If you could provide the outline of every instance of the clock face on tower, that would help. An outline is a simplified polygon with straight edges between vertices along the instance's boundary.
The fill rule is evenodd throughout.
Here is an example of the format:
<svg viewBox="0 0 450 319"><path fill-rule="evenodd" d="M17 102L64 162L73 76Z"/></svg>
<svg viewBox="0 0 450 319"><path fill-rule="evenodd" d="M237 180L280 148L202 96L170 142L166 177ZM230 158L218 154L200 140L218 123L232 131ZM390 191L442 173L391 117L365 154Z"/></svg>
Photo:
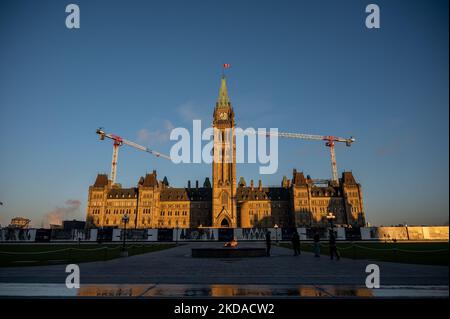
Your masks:
<svg viewBox="0 0 450 319"><path fill-rule="evenodd" d="M219 118L222 120L227 120L228 116L226 112L222 112L219 114Z"/></svg>

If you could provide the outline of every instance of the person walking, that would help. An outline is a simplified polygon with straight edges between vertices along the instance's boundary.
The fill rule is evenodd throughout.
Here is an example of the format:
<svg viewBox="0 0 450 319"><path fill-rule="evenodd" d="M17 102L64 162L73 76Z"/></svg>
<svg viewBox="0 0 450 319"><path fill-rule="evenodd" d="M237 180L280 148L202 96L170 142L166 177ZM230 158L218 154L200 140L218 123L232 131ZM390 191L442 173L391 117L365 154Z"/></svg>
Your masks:
<svg viewBox="0 0 450 319"><path fill-rule="evenodd" d="M340 260L340 256L337 250L336 240L336 236L334 231L332 229L330 232L329 240L329 244L330 258L332 261L335 255L336 257L337 258L335 259Z"/></svg>
<svg viewBox="0 0 450 319"><path fill-rule="evenodd" d="M301 254L300 247L300 237L296 229L293 233L292 238L292 244L294 252L294 256L297 256Z"/></svg>
<svg viewBox="0 0 450 319"><path fill-rule="evenodd" d="M266 252L267 256L270 256L271 244L271 233L268 229L266 232L265 238L266 242Z"/></svg>
<svg viewBox="0 0 450 319"><path fill-rule="evenodd" d="M315 257L320 257L320 235L318 231L316 230L314 233L313 239L314 243L314 251Z"/></svg>

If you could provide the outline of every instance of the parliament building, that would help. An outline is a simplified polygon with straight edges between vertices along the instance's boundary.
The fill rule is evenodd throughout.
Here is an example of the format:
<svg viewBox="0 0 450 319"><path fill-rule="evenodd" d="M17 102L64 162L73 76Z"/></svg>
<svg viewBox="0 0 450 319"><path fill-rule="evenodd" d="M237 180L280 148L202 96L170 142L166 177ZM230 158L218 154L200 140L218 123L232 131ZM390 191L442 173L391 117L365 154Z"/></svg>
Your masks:
<svg viewBox="0 0 450 319"><path fill-rule="evenodd" d="M194 228L198 227L237 228L269 227L324 227L328 224L327 216L331 213L335 216L334 225L358 227L365 225L365 218L361 185L356 182L352 172L343 172L337 183L330 181L326 184L318 184L312 179L294 168L291 180L284 177L279 187L264 187L259 179L257 185L252 180L248 183L242 178L236 180L236 142L234 136L226 142L222 137L229 131L234 132L235 122L234 111L228 96L226 79L222 76L218 100L215 107L213 116L214 138L214 152L224 152L225 148L232 150L232 161L223 156L219 161L214 159L212 165L212 183L208 177L200 186L197 180L193 186L189 180L185 188L170 187L167 178L159 181L156 170L140 178L136 187L123 188L118 184L113 185L106 174L98 174L94 183L89 189L87 211L87 227L123 227L122 217L127 214L129 218L128 228Z"/></svg>

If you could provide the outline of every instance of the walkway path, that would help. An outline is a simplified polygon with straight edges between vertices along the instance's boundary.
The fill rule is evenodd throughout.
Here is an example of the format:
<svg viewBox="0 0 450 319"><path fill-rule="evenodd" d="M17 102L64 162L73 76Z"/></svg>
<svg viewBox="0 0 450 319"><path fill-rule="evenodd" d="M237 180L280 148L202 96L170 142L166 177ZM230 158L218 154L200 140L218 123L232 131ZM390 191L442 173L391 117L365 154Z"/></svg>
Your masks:
<svg viewBox="0 0 450 319"><path fill-rule="evenodd" d="M404 264L374 261L345 259L331 261L326 255L316 259L311 253L304 253L300 256L294 257L289 249L274 246L272 256L251 258L235 259L191 258L190 253L192 247L220 247L222 243L190 243L171 249L107 261L80 264L81 284L196 284L214 284L319 285L353 285L364 286L366 276L365 269L369 263L376 263L380 268L382 285L448 285L448 266L439 266ZM66 278L65 265L0 268L0 283L64 283ZM240 247L255 246L265 247L260 243L240 243Z"/></svg>

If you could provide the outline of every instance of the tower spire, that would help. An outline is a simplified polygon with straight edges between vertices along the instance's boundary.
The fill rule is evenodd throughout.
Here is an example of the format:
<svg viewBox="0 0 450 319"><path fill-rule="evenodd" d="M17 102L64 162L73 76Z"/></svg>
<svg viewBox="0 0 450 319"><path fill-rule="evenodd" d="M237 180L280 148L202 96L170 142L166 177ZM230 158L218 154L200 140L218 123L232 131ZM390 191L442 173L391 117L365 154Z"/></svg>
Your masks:
<svg viewBox="0 0 450 319"><path fill-rule="evenodd" d="M220 87L218 100L217 105L219 107L226 107L230 106L230 100L229 100L227 87L225 75L222 75L221 81L221 85Z"/></svg>

